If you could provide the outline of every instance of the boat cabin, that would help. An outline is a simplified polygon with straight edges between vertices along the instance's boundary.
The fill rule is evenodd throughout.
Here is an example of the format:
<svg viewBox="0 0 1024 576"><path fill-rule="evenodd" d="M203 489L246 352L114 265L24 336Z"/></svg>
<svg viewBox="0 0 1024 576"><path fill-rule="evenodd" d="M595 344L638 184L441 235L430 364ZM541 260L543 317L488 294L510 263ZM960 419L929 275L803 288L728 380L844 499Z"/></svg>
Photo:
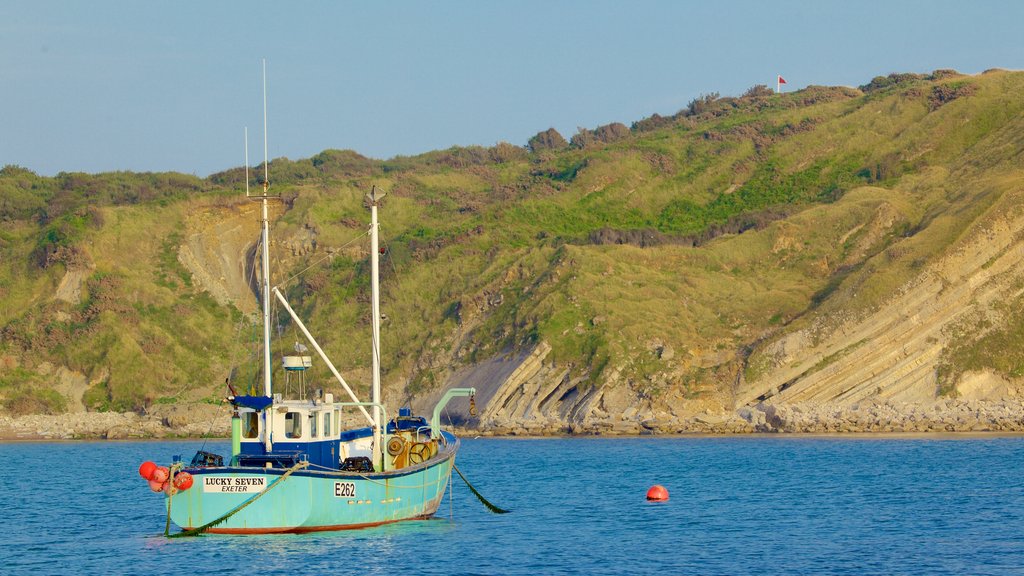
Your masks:
<svg viewBox="0 0 1024 576"><path fill-rule="evenodd" d="M236 408L241 422L240 449L232 464L245 467L290 467L300 461L307 461L312 468L372 472L373 431L371 427L341 430L342 406L334 402L332 394L325 394L322 400L283 400L278 397L264 407L239 405L262 397L235 397ZM432 438L426 419L412 416L410 409L404 408L399 411L399 416L388 423L384 442L387 449L386 469L401 468L422 462L437 453L437 441ZM271 451L267 451L266 418L271 418Z"/></svg>

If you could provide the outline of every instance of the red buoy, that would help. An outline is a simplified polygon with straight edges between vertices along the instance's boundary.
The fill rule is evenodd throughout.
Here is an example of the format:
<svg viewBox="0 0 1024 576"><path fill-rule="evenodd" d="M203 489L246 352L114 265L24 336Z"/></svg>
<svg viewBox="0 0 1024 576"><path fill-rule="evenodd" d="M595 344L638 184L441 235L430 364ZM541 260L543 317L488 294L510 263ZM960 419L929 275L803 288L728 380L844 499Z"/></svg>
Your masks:
<svg viewBox="0 0 1024 576"><path fill-rule="evenodd" d="M190 473L183 471L175 475L173 482L175 488L182 491L188 490L193 484L193 478Z"/></svg>
<svg viewBox="0 0 1024 576"><path fill-rule="evenodd" d="M148 482L150 489L154 492L161 492L163 489L163 482L158 482L154 480L149 480Z"/></svg>
<svg viewBox="0 0 1024 576"><path fill-rule="evenodd" d="M660 485L655 485L650 488L647 492L646 498L650 501L664 501L669 499L669 494L666 488Z"/></svg>
<svg viewBox="0 0 1024 576"><path fill-rule="evenodd" d="M146 461L141 464L139 468L139 473L142 478L148 480L157 466L154 462L150 461Z"/></svg>
<svg viewBox="0 0 1024 576"><path fill-rule="evenodd" d="M158 482L162 484L168 479L169 475L169 470L167 467L159 466L152 473L149 479Z"/></svg>

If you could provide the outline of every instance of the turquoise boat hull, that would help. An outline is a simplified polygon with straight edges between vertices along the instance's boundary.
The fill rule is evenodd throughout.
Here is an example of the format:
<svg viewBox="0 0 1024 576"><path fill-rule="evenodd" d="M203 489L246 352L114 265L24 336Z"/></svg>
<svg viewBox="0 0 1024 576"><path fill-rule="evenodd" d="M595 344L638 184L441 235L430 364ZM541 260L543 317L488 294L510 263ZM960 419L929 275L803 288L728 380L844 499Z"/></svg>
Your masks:
<svg viewBox="0 0 1024 576"><path fill-rule="evenodd" d="M449 483L458 445L456 441L422 464L387 472L347 472L297 468L210 467L186 468L193 478L193 487L168 497L170 520L184 530L193 530L224 517L223 521L203 531L212 533L239 534L295 533L363 528L406 520L426 518L436 513Z"/></svg>

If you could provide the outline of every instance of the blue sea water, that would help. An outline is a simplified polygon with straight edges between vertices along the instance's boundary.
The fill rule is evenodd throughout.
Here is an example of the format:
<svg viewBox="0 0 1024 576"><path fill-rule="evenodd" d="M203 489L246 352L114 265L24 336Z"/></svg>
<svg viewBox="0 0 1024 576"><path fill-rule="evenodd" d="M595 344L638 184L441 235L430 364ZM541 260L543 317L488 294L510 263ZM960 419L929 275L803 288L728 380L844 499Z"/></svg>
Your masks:
<svg viewBox="0 0 1024 576"><path fill-rule="evenodd" d="M275 536L209 536L168 540L162 536L165 519L163 496L152 494L137 474L138 465L147 458L167 464L173 454L192 455L202 442L97 442L0 444L0 500L6 504L6 518L0 524L0 573L9 574L524 574L1024 574L1024 437L943 438L845 438L743 437L735 438L527 439L466 439L457 464L479 491L511 514L491 515L457 478L435 519L355 531ZM645 493L652 484L662 484L671 492L668 502L647 503ZM229 453L226 441L209 441L205 449Z"/></svg>

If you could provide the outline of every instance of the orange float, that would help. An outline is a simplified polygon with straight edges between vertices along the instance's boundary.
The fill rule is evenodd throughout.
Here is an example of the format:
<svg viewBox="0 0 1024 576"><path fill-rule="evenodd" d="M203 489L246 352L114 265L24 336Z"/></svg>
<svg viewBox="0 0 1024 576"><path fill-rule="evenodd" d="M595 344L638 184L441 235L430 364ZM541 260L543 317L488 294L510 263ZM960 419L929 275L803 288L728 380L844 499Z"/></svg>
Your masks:
<svg viewBox="0 0 1024 576"><path fill-rule="evenodd" d="M175 475L173 482L175 488L182 491L188 490L193 484L193 478L190 473L183 471Z"/></svg>
<svg viewBox="0 0 1024 576"><path fill-rule="evenodd" d="M157 466L154 462L150 461L146 461L141 464L139 468L139 472L140 476L144 479L149 480L154 470L156 470Z"/></svg>
<svg viewBox="0 0 1024 576"><path fill-rule="evenodd" d="M168 479L169 475L169 470L167 467L159 466L154 470L149 478L150 480L158 482L162 484Z"/></svg>
<svg viewBox="0 0 1024 576"><path fill-rule="evenodd" d="M652 501L664 501L669 499L669 495L667 489L660 485L655 485L650 488L647 492L647 500Z"/></svg>

